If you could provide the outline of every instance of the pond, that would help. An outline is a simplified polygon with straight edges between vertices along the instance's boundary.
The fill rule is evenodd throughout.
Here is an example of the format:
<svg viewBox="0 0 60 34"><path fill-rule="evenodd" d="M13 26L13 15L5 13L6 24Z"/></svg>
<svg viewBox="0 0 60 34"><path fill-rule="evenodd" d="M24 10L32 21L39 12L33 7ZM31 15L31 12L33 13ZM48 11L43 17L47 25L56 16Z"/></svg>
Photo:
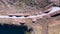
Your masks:
<svg viewBox="0 0 60 34"><path fill-rule="evenodd" d="M12 25L4 24L5 25L0 25L0 34L26 34L26 33L28 30L27 26L23 26L23 25L18 26L14 25L16 26Z"/></svg>

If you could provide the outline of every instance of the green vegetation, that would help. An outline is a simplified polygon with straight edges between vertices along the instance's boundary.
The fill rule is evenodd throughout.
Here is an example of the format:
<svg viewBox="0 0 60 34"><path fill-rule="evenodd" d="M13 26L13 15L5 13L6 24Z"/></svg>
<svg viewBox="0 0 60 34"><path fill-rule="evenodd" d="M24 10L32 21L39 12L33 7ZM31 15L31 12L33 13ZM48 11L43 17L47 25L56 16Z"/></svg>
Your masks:
<svg viewBox="0 0 60 34"><path fill-rule="evenodd" d="M34 7L32 6L38 5L34 2L36 1L28 0L19 0L21 1L17 1L16 6L20 6L23 2L24 3L29 6Z"/></svg>
<svg viewBox="0 0 60 34"><path fill-rule="evenodd" d="M48 5L49 3L49 1L47 0L6 0L6 3L10 4L11 5L20 7L24 5L25 4L27 6L36 7L38 9L42 8ZM5 4L5 2L3 0L4 4Z"/></svg>
<svg viewBox="0 0 60 34"><path fill-rule="evenodd" d="M21 1L16 1L18 2L14 5L19 6L21 6L23 2L24 4L25 2L25 5L37 8L38 9L42 8L46 6L50 3L48 0L19 0Z"/></svg>
<svg viewBox="0 0 60 34"><path fill-rule="evenodd" d="M26 34L32 34L30 32L26 32Z"/></svg>

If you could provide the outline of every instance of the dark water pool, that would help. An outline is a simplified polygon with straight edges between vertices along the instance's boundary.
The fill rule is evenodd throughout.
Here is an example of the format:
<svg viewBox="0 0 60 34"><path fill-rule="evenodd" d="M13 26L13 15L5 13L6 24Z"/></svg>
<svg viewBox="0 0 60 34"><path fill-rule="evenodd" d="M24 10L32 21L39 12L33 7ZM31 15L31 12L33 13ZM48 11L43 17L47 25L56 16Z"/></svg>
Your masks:
<svg viewBox="0 0 60 34"><path fill-rule="evenodd" d="M2 25L4 26L0 25L0 34L25 34L26 31L28 31L27 26L21 26L23 25L19 26L15 26L6 24Z"/></svg>

